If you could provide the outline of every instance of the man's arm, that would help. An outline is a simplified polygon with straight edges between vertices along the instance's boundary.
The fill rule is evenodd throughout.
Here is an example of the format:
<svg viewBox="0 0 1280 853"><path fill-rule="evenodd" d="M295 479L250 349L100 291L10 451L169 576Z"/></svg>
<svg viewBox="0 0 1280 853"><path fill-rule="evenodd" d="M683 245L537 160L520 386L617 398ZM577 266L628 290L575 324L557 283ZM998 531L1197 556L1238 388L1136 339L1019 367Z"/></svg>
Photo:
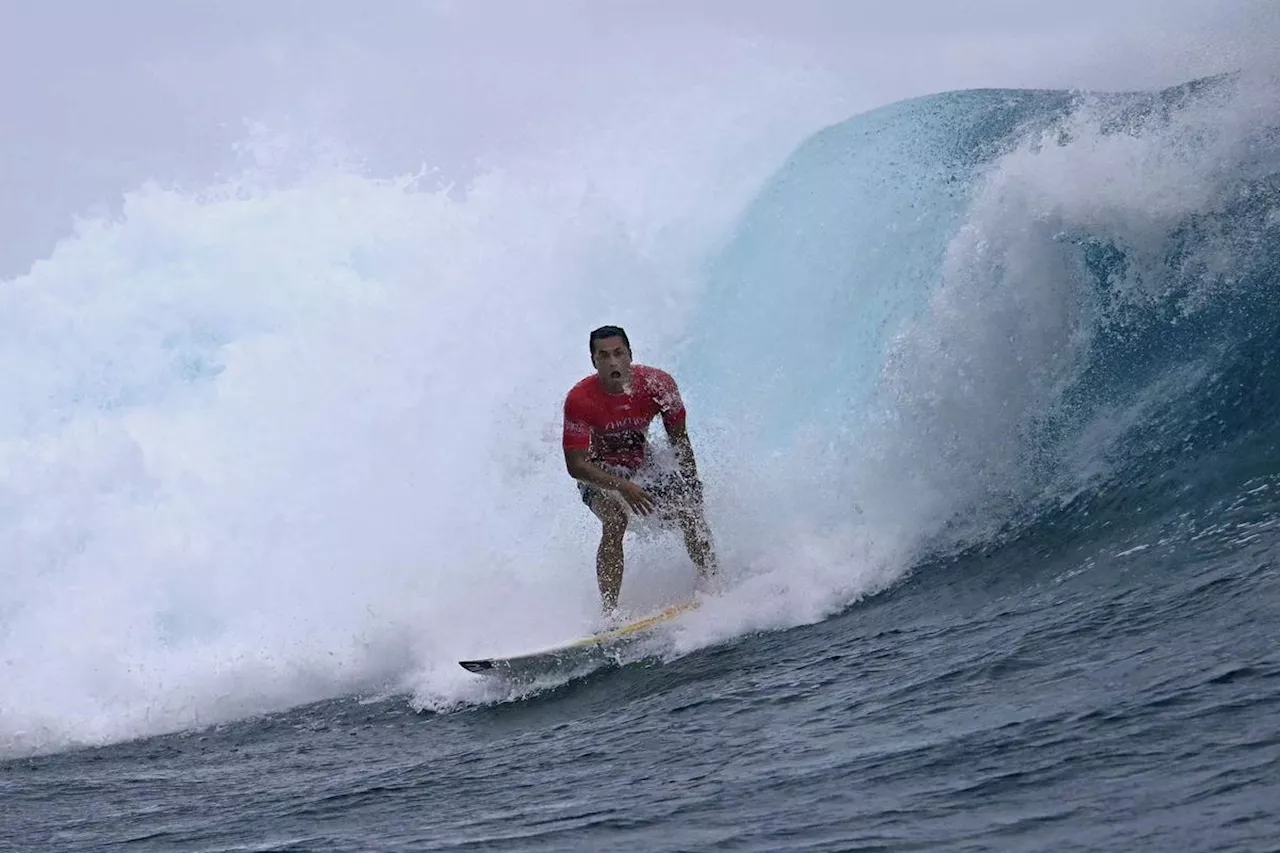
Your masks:
<svg viewBox="0 0 1280 853"><path fill-rule="evenodd" d="M566 468L570 476L577 480L608 489L620 490L625 480L608 472L590 461L591 429L589 415L580 400L572 392L565 398L563 418L563 448Z"/></svg>
<svg viewBox="0 0 1280 853"><path fill-rule="evenodd" d="M666 428L668 439L678 463L680 472L695 497L700 501L702 494L702 487L698 474L695 456L685 422L681 421Z"/></svg>
<svg viewBox="0 0 1280 853"><path fill-rule="evenodd" d="M565 449L564 453L567 472L575 479L604 488L615 490L621 490L628 481L601 468L590 461L587 450L573 449Z"/></svg>
<svg viewBox="0 0 1280 853"><path fill-rule="evenodd" d="M588 451L565 448L566 468L571 476L578 480L619 492L632 510L642 515L646 515L654 509L654 502L652 497L638 485L624 478L610 473L591 462L588 457Z"/></svg>
<svg viewBox="0 0 1280 853"><path fill-rule="evenodd" d="M655 397L658 403L669 442L676 457L680 473L695 499L701 503L702 487L699 478L692 444L687 432L685 407L677 384L670 374L663 372L656 373L657 381Z"/></svg>
<svg viewBox="0 0 1280 853"><path fill-rule="evenodd" d="M619 492L632 510L643 515L653 510L653 499L648 493L627 479L609 472L592 462L589 457L591 428L579 402L570 394L565 400L563 445L566 468L571 477L582 482Z"/></svg>

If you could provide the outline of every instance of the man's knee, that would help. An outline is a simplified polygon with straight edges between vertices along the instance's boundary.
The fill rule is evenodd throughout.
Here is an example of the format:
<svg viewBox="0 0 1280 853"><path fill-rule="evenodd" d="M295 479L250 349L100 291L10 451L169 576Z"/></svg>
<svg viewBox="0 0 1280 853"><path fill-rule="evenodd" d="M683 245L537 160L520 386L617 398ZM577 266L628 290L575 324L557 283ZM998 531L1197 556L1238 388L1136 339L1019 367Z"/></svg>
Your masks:
<svg viewBox="0 0 1280 853"><path fill-rule="evenodd" d="M601 521L605 536L621 537L625 532L628 520L627 513L619 503L603 495L597 495L592 504L592 509Z"/></svg>
<svg viewBox="0 0 1280 853"><path fill-rule="evenodd" d="M618 512L616 516L610 516L603 520L603 534L606 538L620 540L623 538L627 528L627 518L625 513Z"/></svg>

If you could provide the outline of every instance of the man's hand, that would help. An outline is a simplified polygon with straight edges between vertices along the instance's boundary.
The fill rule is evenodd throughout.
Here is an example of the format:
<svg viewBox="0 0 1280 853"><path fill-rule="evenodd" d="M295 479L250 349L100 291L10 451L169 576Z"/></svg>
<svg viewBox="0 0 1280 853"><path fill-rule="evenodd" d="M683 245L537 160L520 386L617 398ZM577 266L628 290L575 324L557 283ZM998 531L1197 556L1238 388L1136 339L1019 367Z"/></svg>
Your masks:
<svg viewBox="0 0 1280 853"><path fill-rule="evenodd" d="M646 491L631 481L625 481L620 485L618 490L633 512L645 517L655 509L655 501Z"/></svg>

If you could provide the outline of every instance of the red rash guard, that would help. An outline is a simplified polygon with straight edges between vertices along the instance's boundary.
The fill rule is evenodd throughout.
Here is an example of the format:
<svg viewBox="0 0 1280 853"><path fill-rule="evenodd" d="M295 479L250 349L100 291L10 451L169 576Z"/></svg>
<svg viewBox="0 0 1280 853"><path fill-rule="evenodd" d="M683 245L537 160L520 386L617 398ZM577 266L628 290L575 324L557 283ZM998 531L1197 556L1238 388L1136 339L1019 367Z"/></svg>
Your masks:
<svg viewBox="0 0 1280 853"><path fill-rule="evenodd" d="M661 414L665 428L670 430L685 423L686 412L674 379L662 370L633 363L630 393L608 394L597 374L593 374L578 382L567 394L564 407L563 446L565 450L587 450L594 461L635 471L645 462L648 429L654 417Z"/></svg>

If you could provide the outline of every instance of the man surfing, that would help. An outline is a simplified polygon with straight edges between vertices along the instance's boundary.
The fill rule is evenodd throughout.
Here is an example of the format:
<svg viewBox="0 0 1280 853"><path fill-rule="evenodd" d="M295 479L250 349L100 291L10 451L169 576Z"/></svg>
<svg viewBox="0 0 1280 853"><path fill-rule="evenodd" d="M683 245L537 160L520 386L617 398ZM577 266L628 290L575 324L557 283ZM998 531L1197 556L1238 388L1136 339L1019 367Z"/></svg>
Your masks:
<svg viewBox="0 0 1280 853"><path fill-rule="evenodd" d="M634 363L626 331L617 326L602 326L589 334L589 347L595 372L573 385L564 402L563 447L567 471L577 482L583 501L602 522L602 534L597 553L597 579L605 614L615 613L623 581L623 539L631 513L674 518L683 531L686 547L698 573L698 589L703 589L716 576L717 570L703 510L703 496L692 447L686 428L686 412L675 380L663 370ZM677 463L677 471L660 471L648 454L647 432L653 419L660 414Z"/></svg>

